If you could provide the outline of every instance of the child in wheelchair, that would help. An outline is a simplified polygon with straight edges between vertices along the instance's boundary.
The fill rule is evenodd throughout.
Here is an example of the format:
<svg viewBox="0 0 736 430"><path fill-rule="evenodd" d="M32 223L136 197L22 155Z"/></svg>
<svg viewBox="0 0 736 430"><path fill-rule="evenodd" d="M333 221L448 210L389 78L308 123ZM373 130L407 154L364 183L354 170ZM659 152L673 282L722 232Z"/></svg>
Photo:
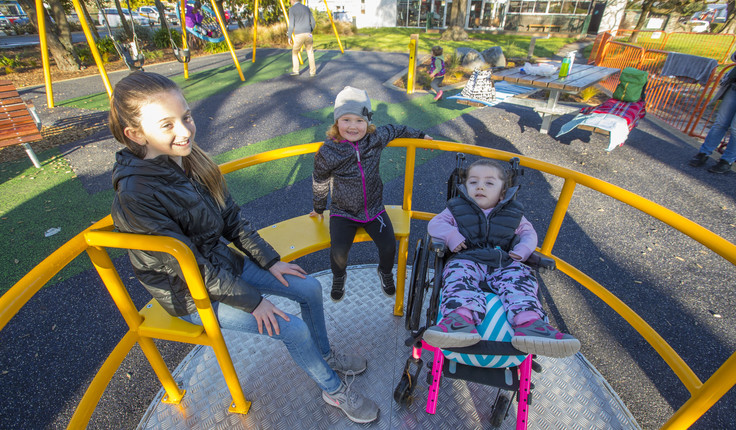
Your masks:
<svg viewBox="0 0 736 430"><path fill-rule="evenodd" d="M489 159L480 159L469 166L457 196L448 200L446 209L431 220L428 226L428 234L442 241L452 253L443 269L440 309L443 320L425 330L423 338L428 344L440 348L468 347L482 340L476 328L484 319L486 310L486 292L490 291L498 295L514 332L511 342L516 349L525 353L557 357L565 357L577 353L581 344L572 335L562 333L547 323L545 313L538 298L538 285L532 269L524 263L537 247L537 235L532 225L523 215L523 205L514 199L517 188L511 186L511 175L501 162Z"/></svg>

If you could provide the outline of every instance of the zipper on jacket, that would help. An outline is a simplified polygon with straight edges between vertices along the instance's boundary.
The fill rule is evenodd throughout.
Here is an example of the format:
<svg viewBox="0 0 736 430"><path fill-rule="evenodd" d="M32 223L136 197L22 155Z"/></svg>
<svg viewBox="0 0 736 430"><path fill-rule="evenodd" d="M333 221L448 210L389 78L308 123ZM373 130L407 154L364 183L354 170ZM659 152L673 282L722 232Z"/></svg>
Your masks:
<svg viewBox="0 0 736 430"><path fill-rule="evenodd" d="M361 174L361 179L363 192L364 202L364 209L366 220L368 220L369 216L367 200L367 194L365 176L362 166L359 150L359 146L357 142L356 143L350 142L355 149L358 163L358 167Z"/></svg>

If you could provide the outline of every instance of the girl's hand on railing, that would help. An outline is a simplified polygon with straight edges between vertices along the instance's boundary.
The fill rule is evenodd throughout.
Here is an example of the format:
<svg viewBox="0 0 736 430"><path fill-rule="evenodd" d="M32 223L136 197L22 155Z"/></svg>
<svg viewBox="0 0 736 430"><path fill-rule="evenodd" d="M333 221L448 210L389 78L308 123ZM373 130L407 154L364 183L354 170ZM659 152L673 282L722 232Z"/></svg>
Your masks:
<svg viewBox="0 0 736 430"><path fill-rule="evenodd" d="M426 140L433 140L433 137L429 136L430 135L425 135L424 138Z"/></svg>
<svg viewBox="0 0 736 430"><path fill-rule="evenodd" d="M315 217L319 217L322 221L324 218L323 214L320 214L316 212L314 210L309 213L309 216L314 218Z"/></svg>

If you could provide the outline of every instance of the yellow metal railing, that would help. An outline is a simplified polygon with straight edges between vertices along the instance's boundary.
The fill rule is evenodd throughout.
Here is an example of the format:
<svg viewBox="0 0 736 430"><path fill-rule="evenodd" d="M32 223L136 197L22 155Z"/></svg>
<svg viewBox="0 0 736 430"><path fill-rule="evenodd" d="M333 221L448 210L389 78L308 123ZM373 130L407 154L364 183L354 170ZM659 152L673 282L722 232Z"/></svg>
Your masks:
<svg viewBox="0 0 736 430"><path fill-rule="evenodd" d="M519 156L522 166L565 179L540 250L542 253L555 259L559 270L596 295L635 329L658 353L681 381L692 397L661 427L668 429L685 428L692 424L736 384L736 353L732 354L704 384L667 342L645 321L622 301L596 281L575 267L552 254L565 215L571 203L576 187L582 186L617 200L669 225L705 246L732 264L736 265L736 245L695 223L664 207L617 186L578 172L538 160L494 149L457 143L419 139L396 139L389 146L406 148L406 157L402 208L410 212L413 219L428 220L434 213L413 210L412 201L417 148L457 152L503 160ZM0 331L26 302L61 269L82 252L87 251L131 329L123 338L98 372L78 408L70 427L85 426L105 387L129 350L137 342L147 342L138 332L141 322L123 286L104 248L151 249L170 253L177 257L185 271L185 275L203 320L205 330L213 345L224 344L193 256L182 243L169 238L106 232L113 227L109 215L72 239L37 266L0 298ZM223 164L220 169L225 173L270 161L316 152L321 143L311 143L261 153ZM169 395L175 402L184 394L173 383L154 345L147 355ZM249 404L245 399L236 397L241 388L232 386L224 370L234 401L230 411L245 413ZM220 360L221 367L233 366L228 356L227 361ZM184 339L175 339L195 343L200 343Z"/></svg>

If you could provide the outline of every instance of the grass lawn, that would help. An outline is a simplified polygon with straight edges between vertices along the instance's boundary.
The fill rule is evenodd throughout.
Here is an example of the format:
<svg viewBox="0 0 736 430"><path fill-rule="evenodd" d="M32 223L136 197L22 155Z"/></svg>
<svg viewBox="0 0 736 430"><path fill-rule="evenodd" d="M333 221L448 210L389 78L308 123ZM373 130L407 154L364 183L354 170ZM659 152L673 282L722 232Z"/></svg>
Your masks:
<svg viewBox="0 0 736 430"><path fill-rule="evenodd" d="M407 52L410 38L412 34L419 34L418 48L420 53L429 55L431 50L432 46L439 45L443 47L445 57L449 56L454 50L460 47L467 47L482 51L494 46L501 46L506 57L527 57L531 37L520 35L471 34L468 41L441 41L439 33L428 33L418 29L392 28L381 28L379 29L362 29L356 36L342 36L340 39L344 49L389 52ZM537 39L535 44L534 57L551 57L564 46L574 41L574 38L561 38ZM337 42L333 34L316 34L314 38L315 49L339 49Z"/></svg>

